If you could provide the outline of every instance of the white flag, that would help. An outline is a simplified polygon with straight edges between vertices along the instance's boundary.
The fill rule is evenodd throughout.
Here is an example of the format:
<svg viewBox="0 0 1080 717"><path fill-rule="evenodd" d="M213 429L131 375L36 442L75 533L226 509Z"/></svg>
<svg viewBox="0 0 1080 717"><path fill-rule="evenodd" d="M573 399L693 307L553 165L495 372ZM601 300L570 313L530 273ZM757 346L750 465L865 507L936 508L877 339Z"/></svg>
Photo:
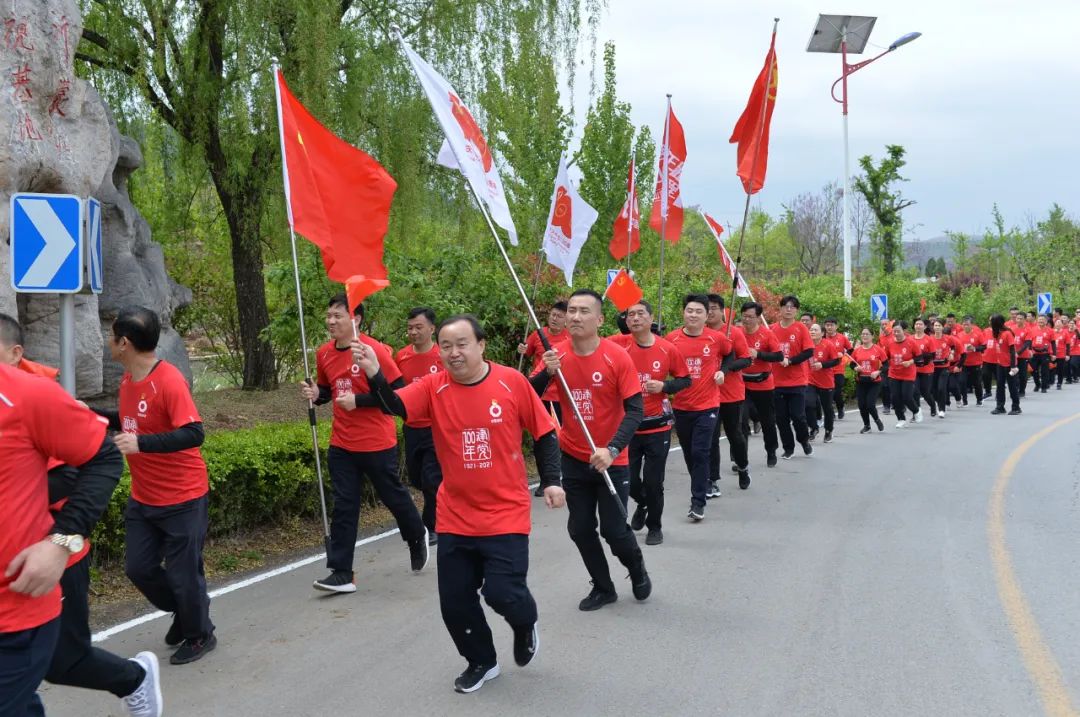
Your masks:
<svg viewBox="0 0 1080 717"><path fill-rule="evenodd" d="M510 242L517 246L517 237L500 176L486 141L472 114L449 83L401 39L402 46L432 106L433 110L446 138L437 158L440 164L460 170L487 208L493 221L508 232Z"/></svg>
<svg viewBox="0 0 1080 717"><path fill-rule="evenodd" d="M567 284L572 287L572 278L577 259L591 228L598 216L597 211L586 203L569 181L567 173L565 154L560 159L551 208L542 246L549 263L563 269Z"/></svg>

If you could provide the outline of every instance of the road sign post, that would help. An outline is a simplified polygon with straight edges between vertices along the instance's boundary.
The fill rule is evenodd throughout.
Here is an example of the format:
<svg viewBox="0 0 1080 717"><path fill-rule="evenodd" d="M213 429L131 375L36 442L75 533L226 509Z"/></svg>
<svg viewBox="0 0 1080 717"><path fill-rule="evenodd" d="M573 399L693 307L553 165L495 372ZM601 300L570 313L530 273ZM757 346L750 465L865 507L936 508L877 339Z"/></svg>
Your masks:
<svg viewBox="0 0 1080 717"><path fill-rule="evenodd" d="M102 228L101 203L93 197L87 199L86 204L87 213L86 220L86 233L85 270L86 280L91 292L95 294L101 294L103 289Z"/></svg>
<svg viewBox="0 0 1080 717"><path fill-rule="evenodd" d="M870 312L873 320L880 321L888 319L888 298L886 294L873 294L870 298Z"/></svg>
<svg viewBox="0 0 1080 717"><path fill-rule="evenodd" d="M1052 292L1042 292L1037 295L1037 315L1050 315L1053 311L1053 307Z"/></svg>

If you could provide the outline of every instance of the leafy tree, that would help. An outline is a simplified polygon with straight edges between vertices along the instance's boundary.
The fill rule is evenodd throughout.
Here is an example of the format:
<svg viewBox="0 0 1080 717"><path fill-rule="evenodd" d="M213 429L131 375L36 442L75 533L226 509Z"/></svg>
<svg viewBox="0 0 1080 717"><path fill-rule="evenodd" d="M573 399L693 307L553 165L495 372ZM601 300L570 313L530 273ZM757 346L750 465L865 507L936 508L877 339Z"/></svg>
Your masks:
<svg viewBox="0 0 1080 717"><path fill-rule="evenodd" d="M970 249L970 237L963 232L947 231L946 234L950 242L952 252L954 267L955 271L967 271L971 264L969 255Z"/></svg>
<svg viewBox="0 0 1080 717"><path fill-rule="evenodd" d="M893 274L900 266L903 258L902 237L902 210L916 202L902 198L897 184L907 180L900 175L900 170L907 162L903 159L905 151L901 145L886 145L887 155L876 167L870 154L863 157L858 161L865 174L855 178L855 188L865 199L876 220L876 225L872 234L872 247L884 273Z"/></svg>

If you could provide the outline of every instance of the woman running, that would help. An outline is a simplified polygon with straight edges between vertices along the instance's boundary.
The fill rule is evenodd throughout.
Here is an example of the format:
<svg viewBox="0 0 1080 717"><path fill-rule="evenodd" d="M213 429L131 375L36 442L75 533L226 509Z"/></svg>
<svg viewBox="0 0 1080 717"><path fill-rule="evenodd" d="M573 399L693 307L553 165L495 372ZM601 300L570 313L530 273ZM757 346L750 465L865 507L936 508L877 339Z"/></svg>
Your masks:
<svg viewBox="0 0 1080 717"><path fill-rule="evenodd" d="M1068 373L1067 368L1069 360L1069 332L1066 327L1064 319L1058 318L1055 323L1055 328L1053 332L1055 369L1056 381L1056 389L1060 391ZM1047 385L1052 381L1048 380Z"/></svg>
<svg viewBox="0 0 1080 717"><path fill-rule="evenodd" d="M950 366L953 360L956 347L953 338L945 335L943 322L936 318L931 321L934 343L934 354L932 362L932 393L936 406L936 416L945 419L949 395Z"/></svg>
<svg viewBox="0 0 1080 717"><path fill-rule="evenodd" d="M809 384L815 393L814 403L820 403L824 425L824 443L831 443L834 424L834 413L833 394L835 387L835 375L834 368L841 362L839 352L832 340L824 338L824 333L820 325L814 323L810 328L811 339L814 344L814 352L809 361L810 371ZM808 404L806 412L808 424L811 420L812 412Z"/></svg>
<svg viewBox="0 0 1080 717"><path fill-rule="evenodd" d="M910 410L916 422L920 422L922 418L915 399L916 368L915 363L916 345L906 333L907 325L904 320L898 320L893 323L892 336L887 343L887 351L889 366L887 373L892 397L892 403L897 419L896 428L901 429L907 425L905 409Z"/></svg>
<svg viewBox="0 0 1080 717"><path fill-rule="evenodd" d="M852 350L853 366L855 372L857 405L863 422L862 434L870 432L870 423L871 417L879 430L883 432L884 426L877 412L876 403L882 384L882 368L887 356L884 350L879 344L875 343L873 335L869 328L863 328L860 334L860 344Z"/></svg>
<svg viewBox="0 0 1080 717"><path fill-rule="evenodd" d="M990 319L991 334L987 341L989 352L992 342L996 360L996 407L990 412L995 415L1005 414L1005 394L1007 386L1012 405L1008 415L1017 415L1021 413L1018 389L1016 340L1013 333L1005 327L1005 320L1002 314L995 314Z"/></svg>
<svg viewBox="0 0 1080 717"><path fill-rule="evenodd" d="M926 333L927 325L926 319L920 317L914 320L912 339L915 346L916 392L915 399L918 412L915 417L915 422L922 422L922 412L920 398L930 407L930 417L937 417L937 411L933 389L933 383L935 367L933 363L936 343L931 336Z"/></svg>

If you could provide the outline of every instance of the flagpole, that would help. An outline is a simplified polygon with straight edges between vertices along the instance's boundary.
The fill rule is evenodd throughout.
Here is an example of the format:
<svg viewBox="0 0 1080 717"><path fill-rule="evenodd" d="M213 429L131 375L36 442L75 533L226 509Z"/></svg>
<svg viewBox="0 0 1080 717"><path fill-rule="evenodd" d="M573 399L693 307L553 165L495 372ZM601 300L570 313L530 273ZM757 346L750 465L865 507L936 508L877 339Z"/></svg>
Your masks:
<svg viewBox="0 0 1080 717"><path fill-rule="evenodd" d="M523 285L488 212L485 205L470 181L465 177L465 183L474 199L485 221L533 323L537 328L540 339L546 352L552 348L549 340L544 334L540 323ZM597 447L570 388L561 369L558 369L555 375L570 403L574 416L581 428L592 453L596 453ZM628 520L627 513L608 471L604 470L602 474L607 488L617 507L623 520ZM453 142L447 143L459 167L466 167L458 155ZM401 46L405 50L405 42L400 29L395 24L392 28Z"/></svg>
<svg viewBox="0 0 1080 717"><path fill-rule="evenodd" d="M636 148L632 148L630 178L627 196L627 208L628 212L627 229L627 243L626 266L627 275L630 276L630 257L632 249L632 237L633 231L632 222L634 210L634 197L636 193Z"/></svg>
<svg viewBox="0 0 1080 717"><path fill-rule="evenodd" d="M659 270L659 281L657 311L658 326L662 333L664 329L662 313L663 299L664 265L666 238L667 207L668 195L668 171L670 159L670 137L671 93L667 93L667 111L665 117L662 154L663 159L662 174L662 191L660 199L661 203L661 240Z"/></svg>
<svg viewBox="0 0 1080 717"><path fill-rule="evenodd" d="M751 190L761 154L760 150L761 140L764 133L764 119L769 101L769 87L771 83L775 64L775 52L771 52L768 71L765 76L765 94L758 123L758 135L754 150L754 157L750 177L750 188L746 188L746 197L743 216L740 230L737 257L735 263L735 273L732 279L731 303L734 304L738 280L738 267L741 263L741 259L752 194ZM734 316L733 310L729 315L729 319L726 329L726 334L730 337ZM774 45L779 18L775 17L772 35L772 48Z"/></svg>
<svg viewBox="0 0 1080 717"><path fill-rule="evenodd" d="M531 302L535 303L536 297L538 290L538 286L542 271L543 253L542 245L537 256L537 266L534 278L531 297ZM523 343L527 343L529 332L529 320L527 317L525 322ZM518 372L521 372L524 366L525 354L519 354Z"/></svg>
<svg viewBox="0 0 1080 717"><path fill-rule="evenodd" d="M290 228L290 239L291 255L293 266L304 371L306 384L313 387L309 360L301 285L298 262L297 243L293 223L289 192L288 169L285 151L284 134L280 88L278 77L279 67L275 58L272 62L279 128L279 136L284 183L286 192L286 206ZM323 479L316 415L314 401L308 400L308 417L311 430L319 496L324 532L324 546L328 553L330 549L330 532Z"/></svg>

